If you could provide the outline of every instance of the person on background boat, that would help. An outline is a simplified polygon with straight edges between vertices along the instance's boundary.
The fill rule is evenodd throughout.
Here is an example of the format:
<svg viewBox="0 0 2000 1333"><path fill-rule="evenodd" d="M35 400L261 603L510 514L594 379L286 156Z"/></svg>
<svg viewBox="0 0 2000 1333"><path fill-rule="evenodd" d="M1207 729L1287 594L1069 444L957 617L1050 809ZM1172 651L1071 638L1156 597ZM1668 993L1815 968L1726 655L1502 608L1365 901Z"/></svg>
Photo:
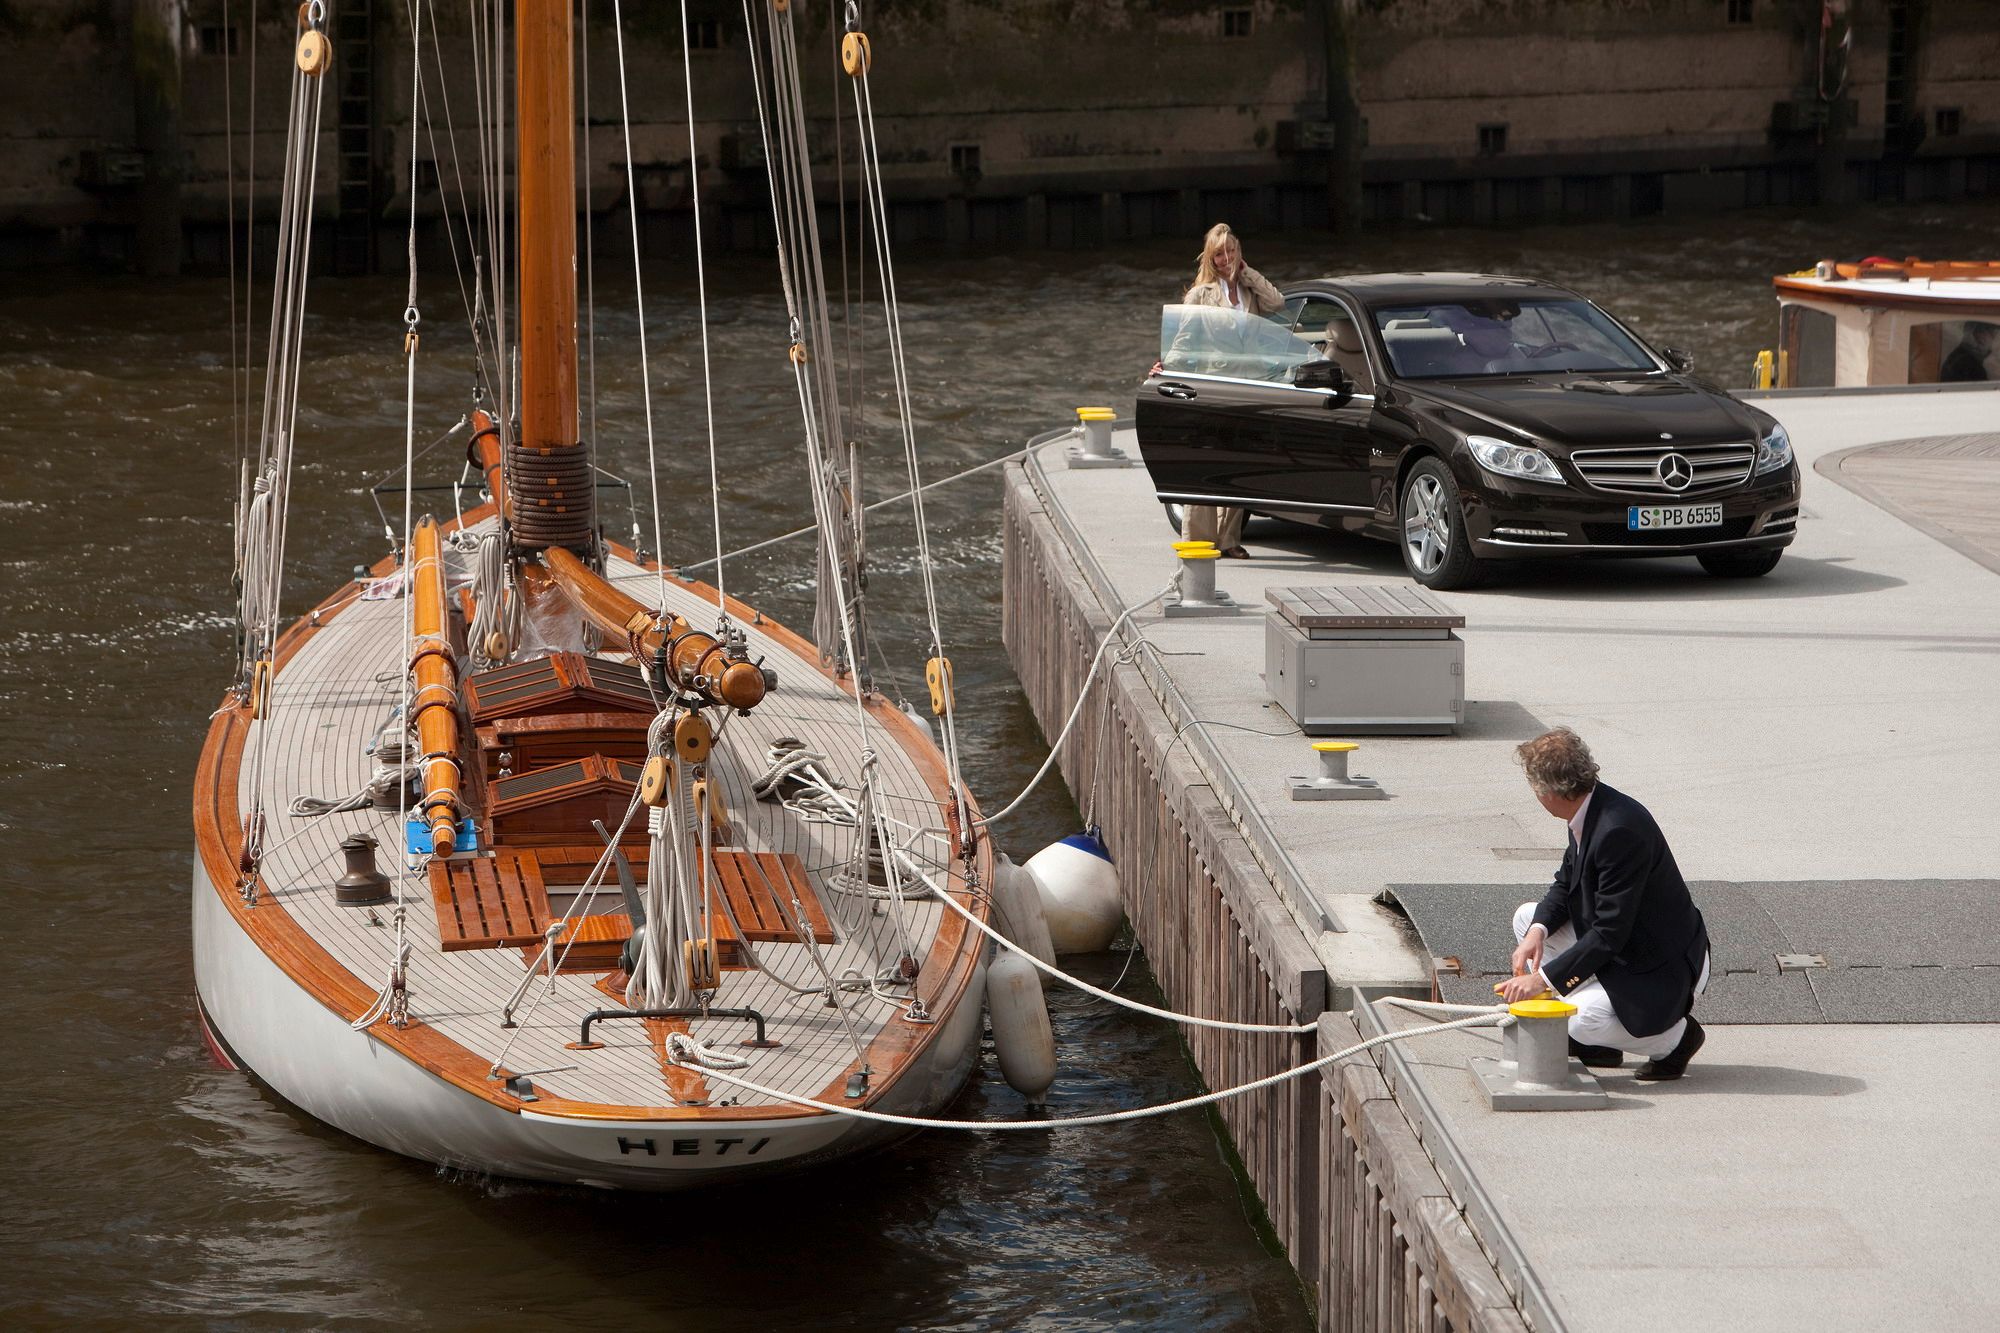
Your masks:
<svg viewBox="0 0 2000 1333"><path fill-rule="evenodd" d="M1517 747L1530 787L1543 809L1568 824L1568 848L1551 886L1539 903L1523 903L1514 914L1513 977L1497 989L1509 1004L1552 991L1577 1007L1569 1021L1570 1053L1591 1067L1617 1067L1627 1051L1647 1058L1635 1077L1646 1082L1678 1079L1706 1038L1690 1011L1709 978L1709 937L1661 830L1640 802L1598 781L1598 767L1582 739L1568 728L1557 728Z"/></svg>
<svg viewBox="0 0 2000 1333"><path fill-rule="evenodd" d="M1227 223L1217 223L1206 232L1194 282L1182 299L1182 304L1218 307L1253 316L1270 316L1283 308L1283 297L1267 279L1243 262L1240 242ZM1191 540L1212 540L1225 558L1247 558L1248 553L1240 543L1245 514L1240 507L1190 506L1186 508L1182 535Z"/></svg>
<svg viewBox="0 0 2000 1333"><path fill-rule="evenodd" d="M1965 323L1960 342L1945 359L1940 369L1939 382L1982 382L1991 379L1986 363L2000 327L1990 323L1973 321Z"/></svg>

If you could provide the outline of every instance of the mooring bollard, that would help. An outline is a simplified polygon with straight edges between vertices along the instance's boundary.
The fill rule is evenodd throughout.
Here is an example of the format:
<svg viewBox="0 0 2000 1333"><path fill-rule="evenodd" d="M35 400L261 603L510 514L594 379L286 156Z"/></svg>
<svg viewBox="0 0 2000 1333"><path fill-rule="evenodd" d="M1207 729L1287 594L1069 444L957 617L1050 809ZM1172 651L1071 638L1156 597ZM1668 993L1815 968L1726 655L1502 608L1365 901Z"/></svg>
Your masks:
<svg viewBox="0 0 2000 1333"><path fill-rule="evenodd" d="M1221 556L1213 542L1202 540L1181 540L1172 544L1181 565L1177 599L1170 599L1162 609L1166 616L1212 615L1234 613L1236 605L1227 593L1218 591L1215 586L1215 561Z"/></svg>
<svg viewBox="0 0 2000 1333"><path fill-rule="evenodd" d="M1349 756L1359 748L1358 743L1343 741L1318 741L1311 746L1319 759L1319 773L1310 777L1295 776L1287 779L1292 800L1384 799L1387 793L1374 778L1351 776L1348 771Z"/></svg>
<svg viewBox="0 0 2000 1333"><path fill-rule="evenodd" d="M1075 408L1079 423L1077 428L1078 442L1069 445L1066 452L1070 468L1126 467L1133 464L1134 460L1112 446L1112 439L1116 416L1113 408L1088 406Z"/></svg>
<svg viewBox="0 0 2000 1333"><path fill-rule="evenodd" d="M1568 1019L1577 1012L1576 1005L1547 996L1510 1004L1508 1011L1513 1021L1503 1028L1501 1059L1475 1058L1470 1065L1495 1111L1597 1109L1609 1103L1599 1084L1568 1054Z"/></svg>

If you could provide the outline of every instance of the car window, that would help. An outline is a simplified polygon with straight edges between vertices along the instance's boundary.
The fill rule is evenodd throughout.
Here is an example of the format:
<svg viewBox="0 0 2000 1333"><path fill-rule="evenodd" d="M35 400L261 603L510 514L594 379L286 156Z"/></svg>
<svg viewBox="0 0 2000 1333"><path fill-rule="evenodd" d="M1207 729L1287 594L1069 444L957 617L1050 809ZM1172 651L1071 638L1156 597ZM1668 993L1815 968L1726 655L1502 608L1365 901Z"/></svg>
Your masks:
<svg viewBox="0 0 2000 1333"><path fill-rule="evenodd" d="M1499 299L1481 299L1462 302L1378 308L1372 313L1395 374L1405 378L1448 378L1561 371L1654 371L1659 367L1643 348L1593 305L1583 300L1520 301Z"/></svg>
<svg viewBox="0 0 2000 1333"><path fill-rule="evenodd" d="M1289 324L1216 306L1171 304L1162 307L1160 357L1163 371L1212 375L1274 383L1289 383L1294 369L1315 356L1314 350L1294 337Z"/></svg>
<svg viewBox="0 0 2000 1333"><path fill-rule="evenodd" d="M1353 317L1340 302L1324 296L1309 296L1294 319L1294 331L1301 339L1310 343L1323 354L1330 353L1332 349L1326 346L1328 326L1335 321L1351 323Z"/></svg>

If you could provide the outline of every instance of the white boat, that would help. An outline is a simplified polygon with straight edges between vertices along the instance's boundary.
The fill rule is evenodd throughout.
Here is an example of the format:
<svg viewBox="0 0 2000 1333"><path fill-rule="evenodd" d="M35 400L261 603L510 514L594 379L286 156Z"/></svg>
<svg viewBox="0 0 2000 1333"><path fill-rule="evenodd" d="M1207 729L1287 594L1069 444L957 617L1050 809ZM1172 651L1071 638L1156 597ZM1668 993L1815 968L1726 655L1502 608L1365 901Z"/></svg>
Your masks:
<svg viewBox="0 0 2000 1333"><path fill-rule="evenodd" d="M522 0L515 6L519 144L518 275L489 259L480 280L500 297L477 327L485 404L519 402L519 418L472 404L456 429L478 476L469 508L419 517L414 471L405 471L392 553L302 617L281 617L284 531L294 463L313 443L294 436L311 211L311 165L294 163L281 230L265 408L239 503L242 655L207 737L194 789L193 946L200 1006L216 1050L314 1117L391 1151L473 1172L609 1187L667 1189L744 1179L879 1147L906 1127L843 1114L936 1115L965 1083L978 1055L987 941L942 895L988 921L993 856L956 765L949 668L934 637L928 667L941 742L866 683L852 458L842 440L823 289L815 290L811 221L775 208L792 325L773 331L774 364L789 366L806 406L799 505L822 518L820 647L739 602L603 538L594 510L600 472L579 427L569 0ZM782 205L805 167L791 7L778 5L752 31L752 62L768 59L774 196ZM310 150L329 53L320 4L301 9L291 141ZM423 372L415 299L397 387ZM357 517L356 546L381 529ZM410 408L405 459L419 431Z"/></svg>
<svg viewBox="0 0 2000 1333"><path fill-rule="evenodd" d="M1933 261L1873 257L1854 263L1821 260L1813 268L1773 278L1780 308L1779 346L1759 354L1751 379L1754 388L1815 388L1919 385L2000 380L2000 262Z"/></svg>

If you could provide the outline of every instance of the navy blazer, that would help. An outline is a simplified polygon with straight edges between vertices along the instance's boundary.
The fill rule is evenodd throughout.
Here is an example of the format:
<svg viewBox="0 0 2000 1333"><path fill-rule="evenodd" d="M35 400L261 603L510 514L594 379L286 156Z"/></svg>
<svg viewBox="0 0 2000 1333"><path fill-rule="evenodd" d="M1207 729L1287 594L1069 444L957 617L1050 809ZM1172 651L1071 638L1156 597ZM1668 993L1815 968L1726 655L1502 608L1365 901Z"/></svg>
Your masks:
<svg viewBox="0 0 2000 1333"><path fill-rule="evenodd" d="M1574 841L1532 919L1550 932L1567 923L1578 936L1574 946L1544 961L1542 970L1558 994L1567 994L1594 977L1603 984L1618 1019L1634 1037L1662 1034L1692 1010L1695 984L1710 944L1702 915L1696 908L1665 839L1649 812L1637 801L1600 782L1591 799L1578 845Z"/></svg>

